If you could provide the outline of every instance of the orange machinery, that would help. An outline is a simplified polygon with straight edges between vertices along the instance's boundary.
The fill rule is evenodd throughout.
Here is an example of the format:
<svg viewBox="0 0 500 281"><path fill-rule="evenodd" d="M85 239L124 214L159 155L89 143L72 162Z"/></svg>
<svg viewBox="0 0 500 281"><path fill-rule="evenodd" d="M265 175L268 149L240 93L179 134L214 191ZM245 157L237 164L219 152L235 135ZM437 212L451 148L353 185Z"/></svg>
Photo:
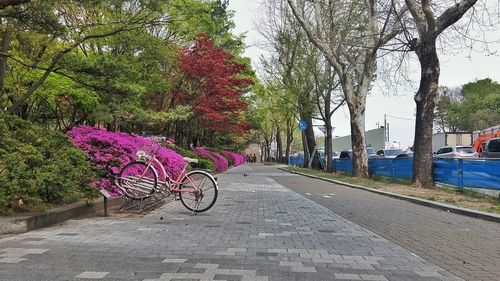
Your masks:
<svg viewBox="0 0 500 281"><path fill-rule="evenodd" d="M496 126L496 127L491 128L480 131L477 138L476 139L473 144L473 147L478 154L479 154L484 151L483 150L483 143L484 143L491 139L495 138L500 137L500 126Z"/></svg>

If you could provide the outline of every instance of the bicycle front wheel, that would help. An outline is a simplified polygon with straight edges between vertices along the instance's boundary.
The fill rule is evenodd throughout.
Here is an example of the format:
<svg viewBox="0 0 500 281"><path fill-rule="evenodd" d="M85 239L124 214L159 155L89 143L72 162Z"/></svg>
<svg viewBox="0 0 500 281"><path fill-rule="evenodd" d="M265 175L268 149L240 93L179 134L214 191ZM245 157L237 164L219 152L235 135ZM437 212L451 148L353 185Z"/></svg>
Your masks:
<svg viewBox="0 0 500 281"><path fill-rule="evenodd" d="M179 192L181 203L189 210L198 213L204 212L210 209L216 202L218 194L218 187L213 177L208 173L201 171L192 171L183 178L180 185Z"/></svg>
<svg viewBox="0 0 500 281"><path fill-rule="evenodd" d="M151 195L155 192L157 187L158 177L156 172L152 166L148 166L145 162L139 161L133 161L128 164L122 168L120 172L118 181L121 189L127 197L138 200L143 199Z"/></svg>

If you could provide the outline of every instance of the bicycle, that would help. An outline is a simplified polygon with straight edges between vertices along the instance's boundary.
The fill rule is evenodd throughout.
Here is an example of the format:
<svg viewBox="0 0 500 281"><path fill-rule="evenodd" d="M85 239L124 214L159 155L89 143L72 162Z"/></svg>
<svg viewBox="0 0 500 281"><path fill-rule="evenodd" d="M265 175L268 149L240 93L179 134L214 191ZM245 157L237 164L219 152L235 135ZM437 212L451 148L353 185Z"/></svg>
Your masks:
<svg viewBox="0 0 500 281"><path fill-rule="evenodd" d="M144 199L163 195L167 197L173 194L177 195L184 206L194 214L204 212L212 208L216 201L218 193L218 186L214 177L207 172L200 170L196 170L186 173L186 169L190 163L197 163L199 159L194 159L186 157L183 158L186 163L182 171L175 180L169 177L164 167L156 157L159 147L157 151L151 155L143 151L136 152L137 160L131 162L124 166L120 172L116 182L125 196L132 200L141 200L141 204ZM163 178L160 178L154 165L160 167ZM205 201L209 204L202 205Z"/></svg>

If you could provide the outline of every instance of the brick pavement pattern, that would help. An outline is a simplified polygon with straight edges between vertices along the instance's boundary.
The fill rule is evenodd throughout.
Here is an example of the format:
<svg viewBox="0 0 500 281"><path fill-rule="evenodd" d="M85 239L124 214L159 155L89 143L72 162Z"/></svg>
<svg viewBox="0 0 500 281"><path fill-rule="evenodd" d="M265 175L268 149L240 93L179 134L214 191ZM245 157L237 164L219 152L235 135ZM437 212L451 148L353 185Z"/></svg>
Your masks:
<svg viewBox="0 0 500 281"><path fill-rule="evenodd" d="M305 177L286 176L282 174L271 178L288 188L328 208L337 214L376 233L452 273L466 280L483 280L496 281L500 280L500 224L444 211L365 191ZM276 167L255 166L254 170L271 172L276 174Z"/></svg>
<svg viewBox="0 0 500 281"><path fill-rule="evenodd" d="M154 281L177 280L341 280L462 280L452 274L372 232L334 213L328 209L280 185L268 176L284 176L279 172L257 171L245 164L218 176L220 188L219 198L214 208L208 212L193 216L178 202L171 202L142 218L92 218L68 221L61 225L5 238L0 240L0 280L141 280ZM247 178L242 173L251 174Z"/></svg>

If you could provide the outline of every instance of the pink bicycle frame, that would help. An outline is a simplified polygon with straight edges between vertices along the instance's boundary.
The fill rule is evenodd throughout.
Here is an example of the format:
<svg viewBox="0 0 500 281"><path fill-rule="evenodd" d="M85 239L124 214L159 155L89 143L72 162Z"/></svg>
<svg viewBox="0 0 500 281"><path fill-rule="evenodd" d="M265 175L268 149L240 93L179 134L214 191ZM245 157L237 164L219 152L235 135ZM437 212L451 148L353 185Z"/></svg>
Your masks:
<svg viewBox="0 0 500 281"><path fill-rule="evenodd" d="M162 183L167 187L168 191L173 192L192 192L198 190L198 188L194 182L188 177L187 176L188 181L192 184L193 188L191 188L179 189L178 187L181 183L182 178L186 176L186 175L185 171L188 165L188 163L186 163L183 169L179 174L176 180L174 180L170 178L161 162L157 159L155 155L153 155L150 161L146 162L148 163L148 169L152 164L154 161L160 168L164 176L163 180L159 178ZM169 183L173 184L173 188ZM154 169L155 171L155 167L151 167Z"/></svg>

